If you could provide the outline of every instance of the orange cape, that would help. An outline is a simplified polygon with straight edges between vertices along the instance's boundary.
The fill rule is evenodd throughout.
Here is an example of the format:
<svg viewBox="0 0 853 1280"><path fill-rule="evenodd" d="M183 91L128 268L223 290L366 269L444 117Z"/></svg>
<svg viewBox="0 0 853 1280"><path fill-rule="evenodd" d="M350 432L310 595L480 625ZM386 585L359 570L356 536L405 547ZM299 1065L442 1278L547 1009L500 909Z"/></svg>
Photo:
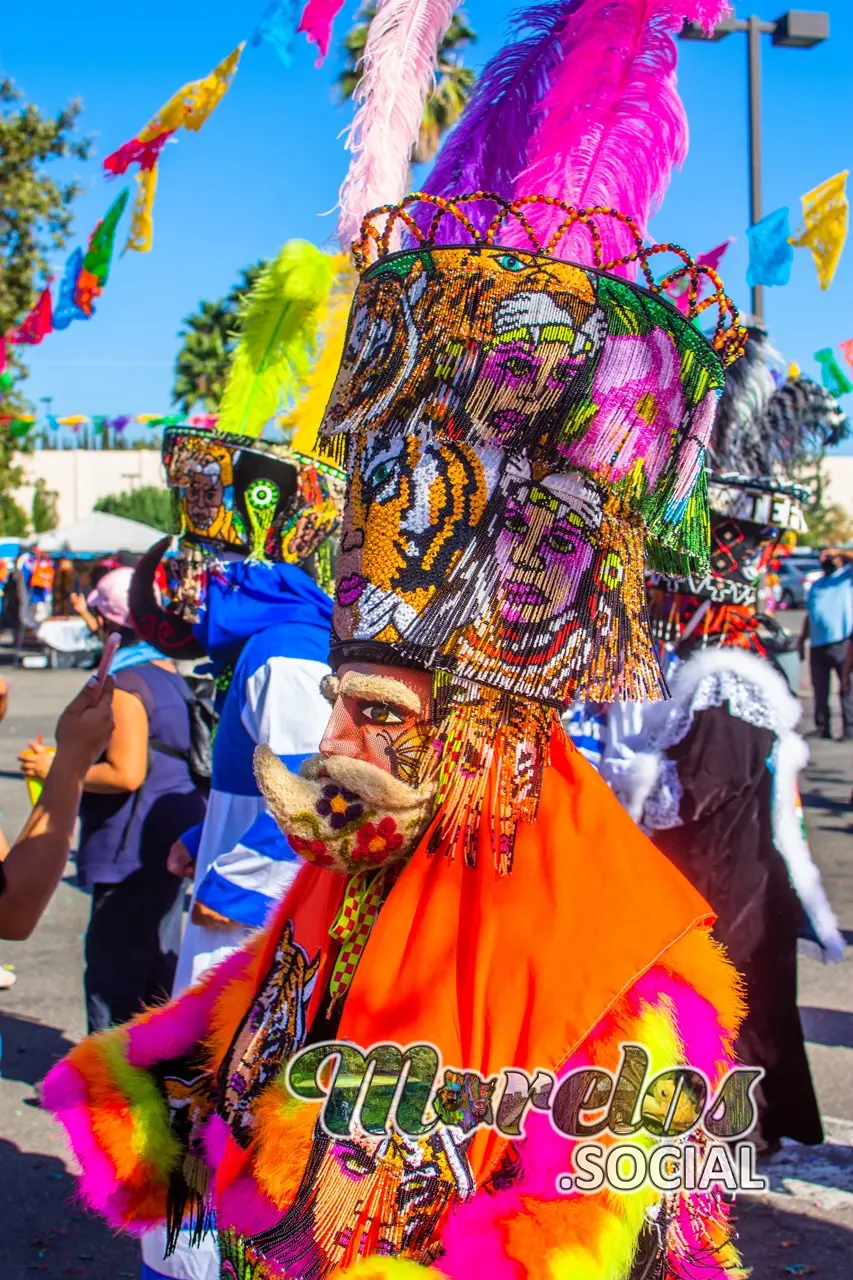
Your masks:
<svg viewBox="0 0 853 1280"><path fill-rule="evenodd" d="M598 774L558 728L551 739L551 765L545 770L539 813L534 824L519 824L512 873L498 876L484 822L476 868L426 852L422 841L383 905L351 984L338 1035L364 1049L381 1042L435 1044L444 1066L493 1075L505 1068L558 1070L619 997L674 943L696 926L714 922L710 906L638 829ZM310 957L324 953L308 1015L308 1026L322 1004L337 951L327 933L341 903L345 880L340 873L305 865L279 909L259 971L267 973L284 920L294 920L294 937ZM470 1154L478 1178L488 1171L502 1144L498 1135L481 1130ZM245 1161L233 1148L227 1161L232 1176Z"/></svg>

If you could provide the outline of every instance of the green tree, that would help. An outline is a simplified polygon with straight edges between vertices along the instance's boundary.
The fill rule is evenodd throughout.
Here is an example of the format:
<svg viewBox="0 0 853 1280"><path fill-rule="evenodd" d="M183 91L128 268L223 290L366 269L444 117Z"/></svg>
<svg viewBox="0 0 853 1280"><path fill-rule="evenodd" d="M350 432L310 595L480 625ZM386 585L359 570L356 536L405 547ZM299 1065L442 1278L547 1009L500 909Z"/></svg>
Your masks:
<svg viewBox="0 0 853 1280"><path fill-rule="evenodd" d="M46 481L40 476L36 481L31 508L31 520L33 532L38 533L48 532L58 527L58 492L48 489Z"/></svg>
<svg viewBox="0 0 853 1280"><path fill-rule="evenodd" d="M19 505L10 492L6 491L0 491L0 535L12 538L25 536L29 531L29 523L27 515L23 508ZM16 473L18 476L22 475L19 468L10 468L8 473Z"/></svg>
<svg viewBox="0 0 853 1280"><path fill-rule="evenodd" d="M137 521L163 532L171 532L173 526L171 494L168 489L151 486L141 486L126 492L108 495L98 500L94 505L95 510Z"/></svg>
<svg viewBox="0 0 853 1280"><path fill-rule="evenodd" d="M81 105L76 99L53 117L46 116L33 104L26 104L12 79L0 76L0 336L24 318L48 278L48 257L66 245L71 229L73 204L83 188L74 180L60 183L53 177L55 163L87 159L90 141L76 135ZM14 461L14 453L28 448L27 442L13 439L7 424L0 427L0 529L14 537L26 531L27 515L11 496L23 478ZM2 413L20 413L29 408L16 386L27 375L17 346L9 347L9 371L16 385L4 393Z"/></svg>
<svg viewBox="0 0 853 1280"><path fill-rule="evenodd" d="M240 306L245 295L253 286L266 263L261 261L242 270L238 281L224 298L214 301L200 301L197 311L185 317L179 336L181 343L176 360L171 402L187 415L198 409L212 413L218 410L236 339L237 319Z"/></svg>
<svg viewBox="0 0 853 1280"><path fill-rule="evenodd" d="M429 162L436 154L443 134L456 123L471 95L476 79L475 71L463 64L460 51L478 37L462 12L453 16L447 32L439 48L434 90L426 100L418 141L413 149L412 163ZM376 12L376 5L370 0L359 11L355 22L343 41L346 62L337 82L342 101L351 100L361 77L361 63L364 53L369 25Z"/></svg>

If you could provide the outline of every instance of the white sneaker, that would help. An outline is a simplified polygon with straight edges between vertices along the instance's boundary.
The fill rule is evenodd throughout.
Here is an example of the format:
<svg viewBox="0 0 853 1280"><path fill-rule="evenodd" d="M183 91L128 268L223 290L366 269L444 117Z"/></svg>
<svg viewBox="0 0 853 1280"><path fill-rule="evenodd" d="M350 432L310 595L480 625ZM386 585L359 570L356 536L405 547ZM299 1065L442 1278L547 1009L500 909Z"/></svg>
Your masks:
<svg viewBox="0 0 853 1280"><path fill-rule="evenodd" d="M16 973L9 969L4 967L0 967L0 990L10 988L16 983L17 979Z"/></svg>

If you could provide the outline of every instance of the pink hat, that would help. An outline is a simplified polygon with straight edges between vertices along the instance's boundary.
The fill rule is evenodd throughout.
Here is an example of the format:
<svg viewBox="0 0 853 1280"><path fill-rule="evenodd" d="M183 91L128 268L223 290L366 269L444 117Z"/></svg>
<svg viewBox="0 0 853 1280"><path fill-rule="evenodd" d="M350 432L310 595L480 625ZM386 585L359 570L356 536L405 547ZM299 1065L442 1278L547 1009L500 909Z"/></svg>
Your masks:
<svg viewBox="0 0 853 1280"><path fill-rule="evenodd" d="M90 610L99 614L106 620L120 627L132 627L128 597L133 570L127 567L119 567L104 575L95 588L87 597L87 604Z"/></svg>

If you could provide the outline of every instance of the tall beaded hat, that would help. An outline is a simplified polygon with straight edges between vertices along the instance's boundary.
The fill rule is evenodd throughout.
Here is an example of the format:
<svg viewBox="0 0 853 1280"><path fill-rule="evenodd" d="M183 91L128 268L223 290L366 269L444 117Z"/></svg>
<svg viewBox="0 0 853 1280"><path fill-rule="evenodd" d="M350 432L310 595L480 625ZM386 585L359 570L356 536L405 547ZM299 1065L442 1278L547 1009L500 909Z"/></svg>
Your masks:
<svg viewBox="0 0 853 1280"><path fill-rule="evenodd" d="M651 244L646 225L686 153L688 126L676 85L677 36L685 20L714 26L725 0L685 0L638 5L618 0L557 0L534 5L514 18L512 40L488 64L420 193L403 198L403 186L434 62L420 55L426 44L437 51L443 26L401 46L402 68L391 49L408 30L381 7L370 29L349 144L353 158L341 194L340 233L360 272L337 380L320 433L321 443L350 476L336 579L331 660L412 664L433 673L434 750L424 751L422 773L438 773L437 805L428 847L473 859L485 821L499 872L511 867L516 822L535 819L542 775L560 710L574 699L656 698L664 688L645 612L644 559L663 572L704 571L710 538L703 458L726 366L739 355L745 336L717 275L674 245ZM686 315L667 302L666 289L686 283ZM693 322L713 307L717 318L710 342Z"/></svg>
<svg viewBox="0 0 853 1280"><path fill-rule="evenodd" d="M260 564L292 564L305 570L325 592L332 593L334 578L337 533L343 504L344 479L340 471L328 462L231 433L188 426L171 427L164 434L162 456L173 505L173 532L149 550L135 573L131 594L131 608L138 633L168 654L200 657L203 651L192 635L192 626L201 619L209 580L230 560L241 559ZM154 590L155 572L161 579L161 592Z"/></svg>
<svg viewBox="0 0 853 1280"><path fill-rule="evenodd" d="M726 385L709 444L709 500L711 520L711 552L707 572L677 576L651 572L648 582L652 633L665 644L679 644L688 627L692 644L709 641L753 645L762 589L768 567L786 534L800 535L808 531L804 509L811 495L808 487L791 479L848 436L851 426L837 402L822 388L793 368L788 371L762 325L753 324L748 331L744 358L727 372Z"/></svg>
<svg viewBox="0 0 853 1280"><path fill-rule="evenodd" d="M577 209L553 198L530 196L512 203L480 192L450 199L418 194L368 215L353 249L360 273L340 368L320 434L321 442L350 477L336 574L332 664L361 660L417 666L433 673L439 756L439 809L457 818L435 825L435 848L462 814L472 840L471 814L485 799L486 776L497 759L499 776L494 838L499 867L508 869L515 821L533 818L551 730L560 711L578 696L602 701L660 696L662 682L645 612L644 556L675 570L707 566L708 522L703 458L727 364L739 355L743 334L718 276L673 245L647 245L629 217L606 208ZM529 212L538 205L559 215L549 239L539 238ZM686 276L690 303L685 316L665 299L665 288ZM555 256L566 236L587 238L587 251L577 263ZM711 307L717 322L710 342L692 322ZM614 224L629 246L612 258L604 255ZM667 253L676 263L657 280L652 266ZM637 264L644 286L616 273ZM705 275L712 291L700 301Z"/></svg>

